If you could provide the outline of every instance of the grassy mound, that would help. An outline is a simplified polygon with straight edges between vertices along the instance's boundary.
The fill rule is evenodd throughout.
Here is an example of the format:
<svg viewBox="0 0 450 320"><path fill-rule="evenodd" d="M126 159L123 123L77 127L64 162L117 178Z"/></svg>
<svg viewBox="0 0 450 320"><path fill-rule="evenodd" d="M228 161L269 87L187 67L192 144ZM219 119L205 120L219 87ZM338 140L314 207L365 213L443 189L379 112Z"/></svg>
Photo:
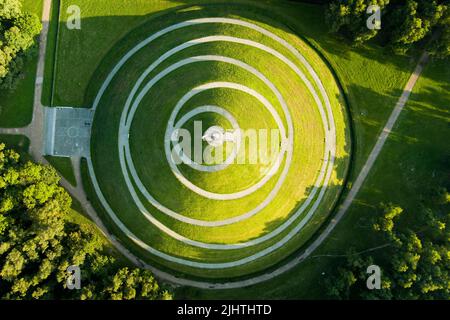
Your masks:
<svg viewBox="0 0 450 320"><path fill-rule="evenodd" d="M303 73L316 92L320 92L320 87L304 65L291 51L272 38L240 25L217 23L199 24L171 31L141 49L118 70L99 101L94 122L92 142L92 160L95 176L105 200L125 227L145 245L139 245L117 227L100 202L96 201L104 220L123 242L142 259L162 268L186 275L205 278L227 278L243 276L263 270L285 259L309 240L329 215L343 186L343 180L348 168L349 156L346 152L350 140L345 108L339 100L340 92L331 72L315 52L284 26L267 17L264 11L255 9L250 11L242 7L214 5L195 10L185 10L152 19L136 29L116 45L105 58L93 77L88 93L93 99L107 77L123 56L139 43L160 30L187 20L209 17L224 17L252 23L269 31L292 45L309 63L317 74L330 101L330 109L322 113L307 85L286 63L260 48L224 41L201 43L179 51L165 60L149 73L137 89L141 89L153 78L177 62L196 56L222 56L238 60L261 72L278 90L283 97L292 120L292 161L283 158L280 169L260 188L243 198L231 200L215 200L194 192L183 185L170 168L165 155L164 140L168 121L176 104L187 92L199 86L216 82L237 83L255 90L269 102L281 117L284 127L289 128L289 118L273 90L255 74L238 66L220 61L204 61L187 64L169 73L159 81L142 97L130 126L129 137L130 154L137 174L144 188L139 188L134 178L128 187L127 182L131 175L128 167L124 176L120 162L119 145L120 120L129 94L145 69L168 51L190 40L219 35L249 40L275 50L293 62ZM188 101L181 109L178 118L200 106L209 105L220 106L232 114L242 129L272 129L277 127L273 117L258 99L244 92L227 88L221 88L201 92ZM201 189L220 194L239 192L261 181L267 172L264 164L232 164L227 169L212 173L195 170L183 164L179 166L180 173ZM257 213L236 223L212 227L187 223L168 215L146 199L145 190L160 204L185 218L210 222L235 218L252 210L269 198L278 181L282 181L281 187L270 202ZM330 129L331 123L324 123L323 118L332 119L336 136L336 157L328 180L320 175L324 160L330 156L325 151L326 134ZM182 126L192 133L194 121L202 121L205 129L213 125L219 125L225 128L231 126L221 115L204 113L191 119ZM262 237L269 238L254 245L228 250L218 249L213 246L248 243ZM149 252L146 246L187 263L174 262ZM149 213L161 226L150 222L143 212ZM190 243L180 237L215 248L207 248ZM205 267L206 264L220 264L224 267ZM286 166L287 173L284 178L282 169ZM321 104L326 105L326 99L321 97ZM137 191L134 199L130 190ZM245 261L234 266L235 261Z"/></svg>

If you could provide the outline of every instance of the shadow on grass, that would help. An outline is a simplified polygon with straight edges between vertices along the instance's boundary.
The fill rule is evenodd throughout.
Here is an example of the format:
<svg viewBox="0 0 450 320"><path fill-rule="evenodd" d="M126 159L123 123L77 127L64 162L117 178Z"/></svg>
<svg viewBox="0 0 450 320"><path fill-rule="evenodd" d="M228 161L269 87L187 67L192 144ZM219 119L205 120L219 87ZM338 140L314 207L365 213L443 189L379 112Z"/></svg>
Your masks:
<svg viewBox="0 0 450 320"><path fill-rule="evenodd" d="M37 46L34 46L25 52L21 54L10 63L19 65L23 64L20 71L16 76L13 87L9 89L8 88L0 89L0 127L9 128L25 127L31 122L34 102L34 90L38 57L37 50ZM36 38L36 44L38 41Z"/></svg>
<svg viewBox="0 0 450 320"><path fill-rule="evenodd" d="M111 70L111 65L115 65L119 59L127 53L136 43L130 40L146 37L152 33L148 30L153 30L160 23L164 26L164 17L158 17L160 22L153 20L149 23L146 23L123 40L116 45L114 52L102 61L90 83L89 89L85 98L86 105L91 104L101 84ZM193 13L188 10L179 10L176 17L181 21L186 20L192 17L206 17L215 16L214 14L217 10L217 6L221 6L221 16L233 16L237 15L247 17L252 19L264 13L263 9L251 7L251 10L246 10L241 6L235 6L228 4L220 4L222 5L204 6L201 11ZM333 211L333 207L337 202L337 197L342 189L343 185L332 185L327 188L326 194L332 194L335 198L330 201L330 207L323 210L325 214L314 222L314 228L317 229L325 220L329 213ZM287 29L273 19L263 16L262 22L277 26L281 30L287 31L292 34L292 30ZM108 141L102 139L102 145L106 143L111 143L113 150L117 149L114 141L117 137L105 137ZM112 109L115 106L111 105L111 110L105 110L108 115L105 114L102 123L110 120L114 113ZM337 178L345 183L345 177L348 170L342 170ZM344 163L349 162L347 157L342 159L337 159L336 165L340 166ZM114 188L116 193L119 194L118 185L114 185L107 188ZM345 146L347 154L350 154L350 146ZM107 17L106 19L119 19L116 17ZM118 86L115 91L120 94L120 89ZM266 227L267 231L273 227L268 225ZM92 197L95 197L91 190L89 193ZM113 169L109 166L105 166L110 171ZM156 243L162 239L155 238ZM209 70L213 74L214 70ZM275 220L275 224L280 223ZM170 228L171 224L166 224ZM148 29L144 26L148 25ZM200 254L199 258L203 258Z"/></svg>
<svg viewBox="0 0 450 320"><path fill-rule="evenodd" d="M123 41L124 47L119 45L120 49L115 53L114 58L105 59L97 69L96 74L92 80L89 91L87 92L85 100L87 105L91 103L100 85L110 70L110 66L128 51L130 47L127 43L127 41ZM367 106L367 110L371 110L371 114L364 114L365 107L361 107L361 122L367 126L379 129L384 123L379 116L379 114L387 115L392 110L393 105L386 106L380 103L379 108L372 109ZM347 90L358 97L351 100L362 102L363 98L369 100L371 104L380 98L380 94L368 88L358 87L356 86ZM352 58L348 54L349 51L357 51L357 54L365 55L378 61L383 61L384 57L379 55L376 50L372 48L362 53L360 49L357 50L343 45L337 50L330 49L334 54L338 54L345 57ZM336 42L331 37L325 36L322 38L317 38L313 40L323 46L326 52L328 47L336 48ZM190 17L189 11L184 10L180 10L177 14L181 21ZM390 96L393 100L397 100L402 91L388 93L386 96ZM101 19L111 19L121 24L126 20L120 21L121 17L109 17ZM229 11L228 15L232 15L236 13L230 4L225 8ZM394 67L405 70L404 64L399 64L392 62ZM204 6L204 16L211 16L208 10L209 6ZM246 17L241 11L243 6L239 6L239 15ZM263 21L267 23L270 19L275 20L272 18L264 18ZM267 225L265 229L269 230L275 226ZM286 31L289 30L293 34L292 30L284 27L279 27ZM340 185L336 185L329 188L340 188ZM311 40L311 33L305 35ZM133 34L129 36L137 36L139 39L139 35ZM271 223L277 224L280 221L275 221ZM154 22L147 24L151 27ZM271 23L273 25L279 25L279 23ZM195 17L199 16L196 12Z"/></svg>

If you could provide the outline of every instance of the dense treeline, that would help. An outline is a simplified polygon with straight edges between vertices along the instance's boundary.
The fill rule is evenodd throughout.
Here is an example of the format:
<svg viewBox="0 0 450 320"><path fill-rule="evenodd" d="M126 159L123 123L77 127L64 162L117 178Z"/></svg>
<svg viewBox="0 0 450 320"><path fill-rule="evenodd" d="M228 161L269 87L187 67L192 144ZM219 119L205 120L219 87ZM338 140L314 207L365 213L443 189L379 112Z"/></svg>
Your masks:
<svg viewBox="0 0 450 320"><path fill-rule="evenodd" d="M22 162L19 155L15 151L5 149L4 145L0 143L0 298L9 299L171 299L170 293L161 289L149 271L138 269L122 268L113 257L105 254L104 241L88 226L71 222L67 218L71 205L71 198L59 184L60 179L53 168L30 162ZM80 266L82 278L82 290L68 290L67 285L67 268L72 265Z"/></svg>
<svg viewBox="0 0 450 320"><path fill-rule="evenodd" d="M12 89L20 75L25 60L35 52L36 44L36 39L42 27L40 20L37 16L22 12L20 0L0 0L0 89Z"/></svg>
<svg viewBox="0 0 450 320"><path fill-rule="evenodd" d="M384 213L373 225L373 229L381 234L389 246L382 248L384 258L376 257L365 254L358 254L352 250L348 253L346 261L339 266L334 274L330 275L327 281L327 286L331 297L345 299L353 298L360 299L450 299L450 195L444 187L429 193L429 202L416 210L420 210L419 221L411 225L411 216L400 207L391 204L380 206ZM375 260L382 270L380 290L368 290L366 283L368 276L367 267L374 264Z"/></svg>
<svg viewBox="0 0 450 320"><path fill-rule="evenodd" d="M450 0L336 0L332 0L328 6L327 17L331 30L345 35L355 43L362 43L376 37L385 45L391 47L395 52L402 53L406 52L413 46L432 39L431 48L432 53L444 57L450 55ZM366 9L371 5L377 5L381 8L382 18L380 30L370 30L367 26L367 20L369 16Z"/></svg>

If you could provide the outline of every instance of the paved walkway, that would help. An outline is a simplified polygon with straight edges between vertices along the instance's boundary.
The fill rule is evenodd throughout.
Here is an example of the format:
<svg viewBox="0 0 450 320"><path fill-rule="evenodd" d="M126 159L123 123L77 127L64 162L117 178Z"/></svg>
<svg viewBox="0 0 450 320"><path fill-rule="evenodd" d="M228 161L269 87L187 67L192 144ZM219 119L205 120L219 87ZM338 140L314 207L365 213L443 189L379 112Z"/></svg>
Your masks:
<svg viewBox="0 0 450 320"><path fill-rule="evenodd" d="M108 232L103 223L98 217L94 209L88 200L82 185L79 157L72 159L76 178L78 185L75 189L66 179L62 178L61 184L65 187L72 196L79 200L86 212L119 251L137 266L152 270L156 276L167 281L183 285L209 289L228 289L249 286L269 280L293 268L308 257L328 236L346 213L362 186L380 153L390 133L406 103L428 59L426 52L421 58L417 67L407 84L402 95L399 100L381 134L367 161L342 205L335 217L322 234L302 253L283 266L271 272L247 280L216 284L204 282L182 279L156 269L140 260L131 253L112 235ZM0 129L0 134L19 134L27 136L30 140L30 153L35 160L42 163L48 163L43 156L44 109L41 103L42 87L44 73L45 57L50 16L51 0L44 0L43 17L43 28L40 39L39 57L35 87L33 116L31 124L24 128Z"/></svg>

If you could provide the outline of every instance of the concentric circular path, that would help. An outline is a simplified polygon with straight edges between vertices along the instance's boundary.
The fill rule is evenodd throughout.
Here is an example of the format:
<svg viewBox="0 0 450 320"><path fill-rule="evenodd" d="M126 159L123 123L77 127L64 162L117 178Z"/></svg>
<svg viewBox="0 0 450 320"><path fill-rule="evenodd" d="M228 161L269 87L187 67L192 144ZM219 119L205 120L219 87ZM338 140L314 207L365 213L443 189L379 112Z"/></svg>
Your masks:
<svg viewBox="0 0 450 320"><path fill-rule="evenodd" d="M313 51L297 38L258 19L241 18L193 18L181 21L178 16L151 25L167 24L138 41L130 39L129 50L115 61L96 96L94 104L95 113L91 157L88 164L93 187L104 212L105 221L127 246L139 256L159 267L192 276L215 279L245 276L272 266L296 250L310 238L328 215L340 191L341 176L347 168L345 149L348 139L344 108L337 98L339 90L330 72ZM192 161L178 165L172 157L173 131L182 127L192 133L194 119L207 125L200 133L205 132L208 127L228 122L235 129L256 129L258 133L279 130L280 148L269 163L239 163L229 162L209 166ZM234 150L247 150L250 139L240 138Z"/></svg>

